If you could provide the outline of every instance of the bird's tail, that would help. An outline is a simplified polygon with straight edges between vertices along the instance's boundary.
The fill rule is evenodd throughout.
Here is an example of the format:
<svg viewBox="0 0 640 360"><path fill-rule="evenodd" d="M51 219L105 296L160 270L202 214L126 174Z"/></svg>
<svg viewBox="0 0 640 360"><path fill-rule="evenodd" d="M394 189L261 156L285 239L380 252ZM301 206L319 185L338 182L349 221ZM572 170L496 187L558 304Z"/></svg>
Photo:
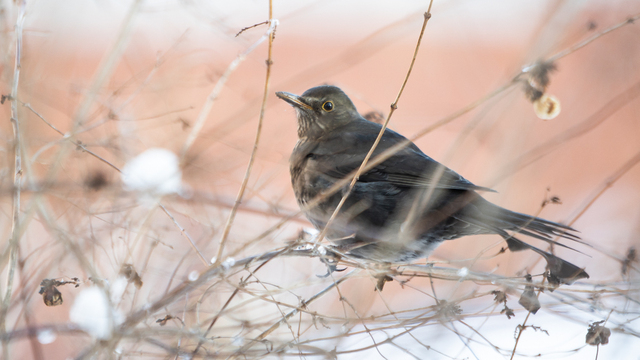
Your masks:
<svg viewBox="0 0 640 360"><path fill-rule="evenodd" d="M584 278L589 278L589 275L581 268L573 264L550 253L524 242L505 232L504 234L500 234L507 242L508 246L511 251L517 251L529 249L544 257L547 262L550 276L549 281L553 283L563 283L570 284L577 280Z"/></svg>
<svg viewBox="0 0 640 360"><path fill-rule="evenodd" d="M578 232L569 226L532 216L511 211L493 204L479 197L478 202L474 204L479 211L469 219L465 219L502 236L507 242L509 249L513 251L532 250L544 257L548 264L548 268L552 278L549 280L569 284L575 281L589 276L583 269L552 254L522 241L514 236L514 234L523 234L546 242L555 245L577 251L576 249L556 241L554 238L560 237L587 245L574 233ZM510 235L507 230L514 233Z"/></svg>

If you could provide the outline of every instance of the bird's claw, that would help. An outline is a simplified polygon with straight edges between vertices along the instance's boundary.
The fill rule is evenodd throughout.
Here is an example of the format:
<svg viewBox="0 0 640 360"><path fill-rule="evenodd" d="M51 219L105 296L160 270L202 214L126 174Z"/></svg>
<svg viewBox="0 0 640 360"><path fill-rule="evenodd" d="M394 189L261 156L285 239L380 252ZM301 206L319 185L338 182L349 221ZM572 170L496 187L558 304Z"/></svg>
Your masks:
<svg viewBox="0 0 640 360"><path fill-rule="evenodd" d="M321 257L320 258L323 263L327 266L327 273L323 275L316 275L317 277L324 278L328 277L330 275L335 272L341 272L347 269L346 267L338 270L337 266L340 259L339 255L332 252L328 252L327 255L331 256L331 258L326 257L326 255Z"/></svg>
<svg viewBox="0 0 640 360"><path fill-rule="evenodd" d="M325 263L327 266L327 273L323 275L315 275L320 278L325 278L327 277L334 272L341 272L346 270L347 268L338 269L337 266L337 262L334 264L330 264L332 263L325 262Z"/></svg>

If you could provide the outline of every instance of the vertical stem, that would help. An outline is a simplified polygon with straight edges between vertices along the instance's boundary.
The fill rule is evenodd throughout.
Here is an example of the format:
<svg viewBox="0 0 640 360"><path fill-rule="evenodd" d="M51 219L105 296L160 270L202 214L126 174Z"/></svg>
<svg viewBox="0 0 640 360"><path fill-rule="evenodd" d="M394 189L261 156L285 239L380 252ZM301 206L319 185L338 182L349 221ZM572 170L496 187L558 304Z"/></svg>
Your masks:
<svg viewBox="0 0 640 360"><path fill-rule="evenodd" d="M431 0L427 12L424 13L424 19L419 37L416 45L411 63L404 80L395 100L390 106L390 111L385 122L382 127L374 143L365 157L363 161L353 177L346 192L324 227L320 234L316 238L316 244L322 241L331 225L350 194L360 175L364 172L369 160L379 143L395 110L397 109L397 105L407 83L413 68L428 20L432 17L430 11L432 6L433 0Z"/></svg>
<svg viewBox="0 0 640 360"><path fill-rule="evenodd" d="M215 263L218 264L223 260L222 257L225 245L238 208L243 198L257 152L260 138L264 115L269 91L272 61L272 47L276 24L272 16L272 0L269 0L269 23L270 29L268 41L268 56L266 62L267 67L265 84L263 97L256 134L253 148L245 174L239 191L226 223L222 236Z"/></svg>
<svg viewBox="0 0 640 360"><path fill-rule="evenodd" d="M20 3L20 8L15 27L16 42L14 70L14 75L11 92L11 121L13 128L14 139L13 143L14 151L13 204L12 226L10 244L10 256L6 290L0 311L0 331L6 334L6 317L8 310L13 288L13 284L18 254L18 247L20 236L20 201L22 177L21 140L18 112L18 89L21 64L22 38L22 32L25 16L26 0ZM4 340L2 344L3 350L3 357L9 360L8 340Z"/></svg>

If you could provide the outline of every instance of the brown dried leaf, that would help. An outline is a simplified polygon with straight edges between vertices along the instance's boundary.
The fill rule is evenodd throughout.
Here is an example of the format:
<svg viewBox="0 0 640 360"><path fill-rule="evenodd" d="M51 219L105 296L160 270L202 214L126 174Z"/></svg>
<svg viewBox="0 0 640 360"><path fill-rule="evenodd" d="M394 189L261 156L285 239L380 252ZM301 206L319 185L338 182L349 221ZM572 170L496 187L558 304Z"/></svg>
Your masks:
<svg viewBox="0 0 640 360"><path fill-rule="evenodd" d="M165 326L169 320L173 319L174 317L171 315L166 315L165 317L160 319L156 320L156 324L157 323L161 326Z"/></svg>
<svg viewBox="0 0 640 360"><path fill-rule="evenodd" d="M515 315L512 309L508 308L505 304L505 307L501 310L501 314L505 314L508 318L508 319L512 319L510 318L515 316Z"/></svg>
<svg viewBox="0 0 640 360"><path fill-rule="evenodd" d="M602 320L601 321L595 322L589 325L588 331L586 336L586 340L585 340L587 344L596 346L602 344L608 344L609 338L611 334L611 330L601 325L606 321Z"/></svg>
<svg viewBox="0 0 640 360"><path fill-rule="evenodd" d="M494 295L494 301L497 303L506 303L507 298L505 292L499 290L495 290L490 293Z"/></svg>
<svg viewBox="0 0 640 360"><path fill-rule="evenodd" d="M57 287L60 283L59 281L55 280L48 279L44 279L41 283L41 287L38 294L42 294L44 303L47 306L57 306L63 304L63 299L61 294Z"/></svg>
<svg viewBox="0 0 640 360"><path fill-rule="evenodd" d="M122 274L131 284L131 282L139 289L143 284L143 283L140 276L139 275L135 270L132 264L123 264L119 274Z"/></svg>

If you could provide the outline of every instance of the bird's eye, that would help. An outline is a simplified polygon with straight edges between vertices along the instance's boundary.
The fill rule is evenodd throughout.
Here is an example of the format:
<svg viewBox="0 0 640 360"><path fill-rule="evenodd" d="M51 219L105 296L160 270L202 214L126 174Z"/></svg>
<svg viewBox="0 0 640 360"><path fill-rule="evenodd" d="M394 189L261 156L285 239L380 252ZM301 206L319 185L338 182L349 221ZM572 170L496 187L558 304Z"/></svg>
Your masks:
<svg viewBox="0 0 640 360"><path fill-rule="evenodd" d="M323 110L327 111L328 112L332 111L334 108L334 106L333 102L329 101L325 101L322 106Z"/></svg>

